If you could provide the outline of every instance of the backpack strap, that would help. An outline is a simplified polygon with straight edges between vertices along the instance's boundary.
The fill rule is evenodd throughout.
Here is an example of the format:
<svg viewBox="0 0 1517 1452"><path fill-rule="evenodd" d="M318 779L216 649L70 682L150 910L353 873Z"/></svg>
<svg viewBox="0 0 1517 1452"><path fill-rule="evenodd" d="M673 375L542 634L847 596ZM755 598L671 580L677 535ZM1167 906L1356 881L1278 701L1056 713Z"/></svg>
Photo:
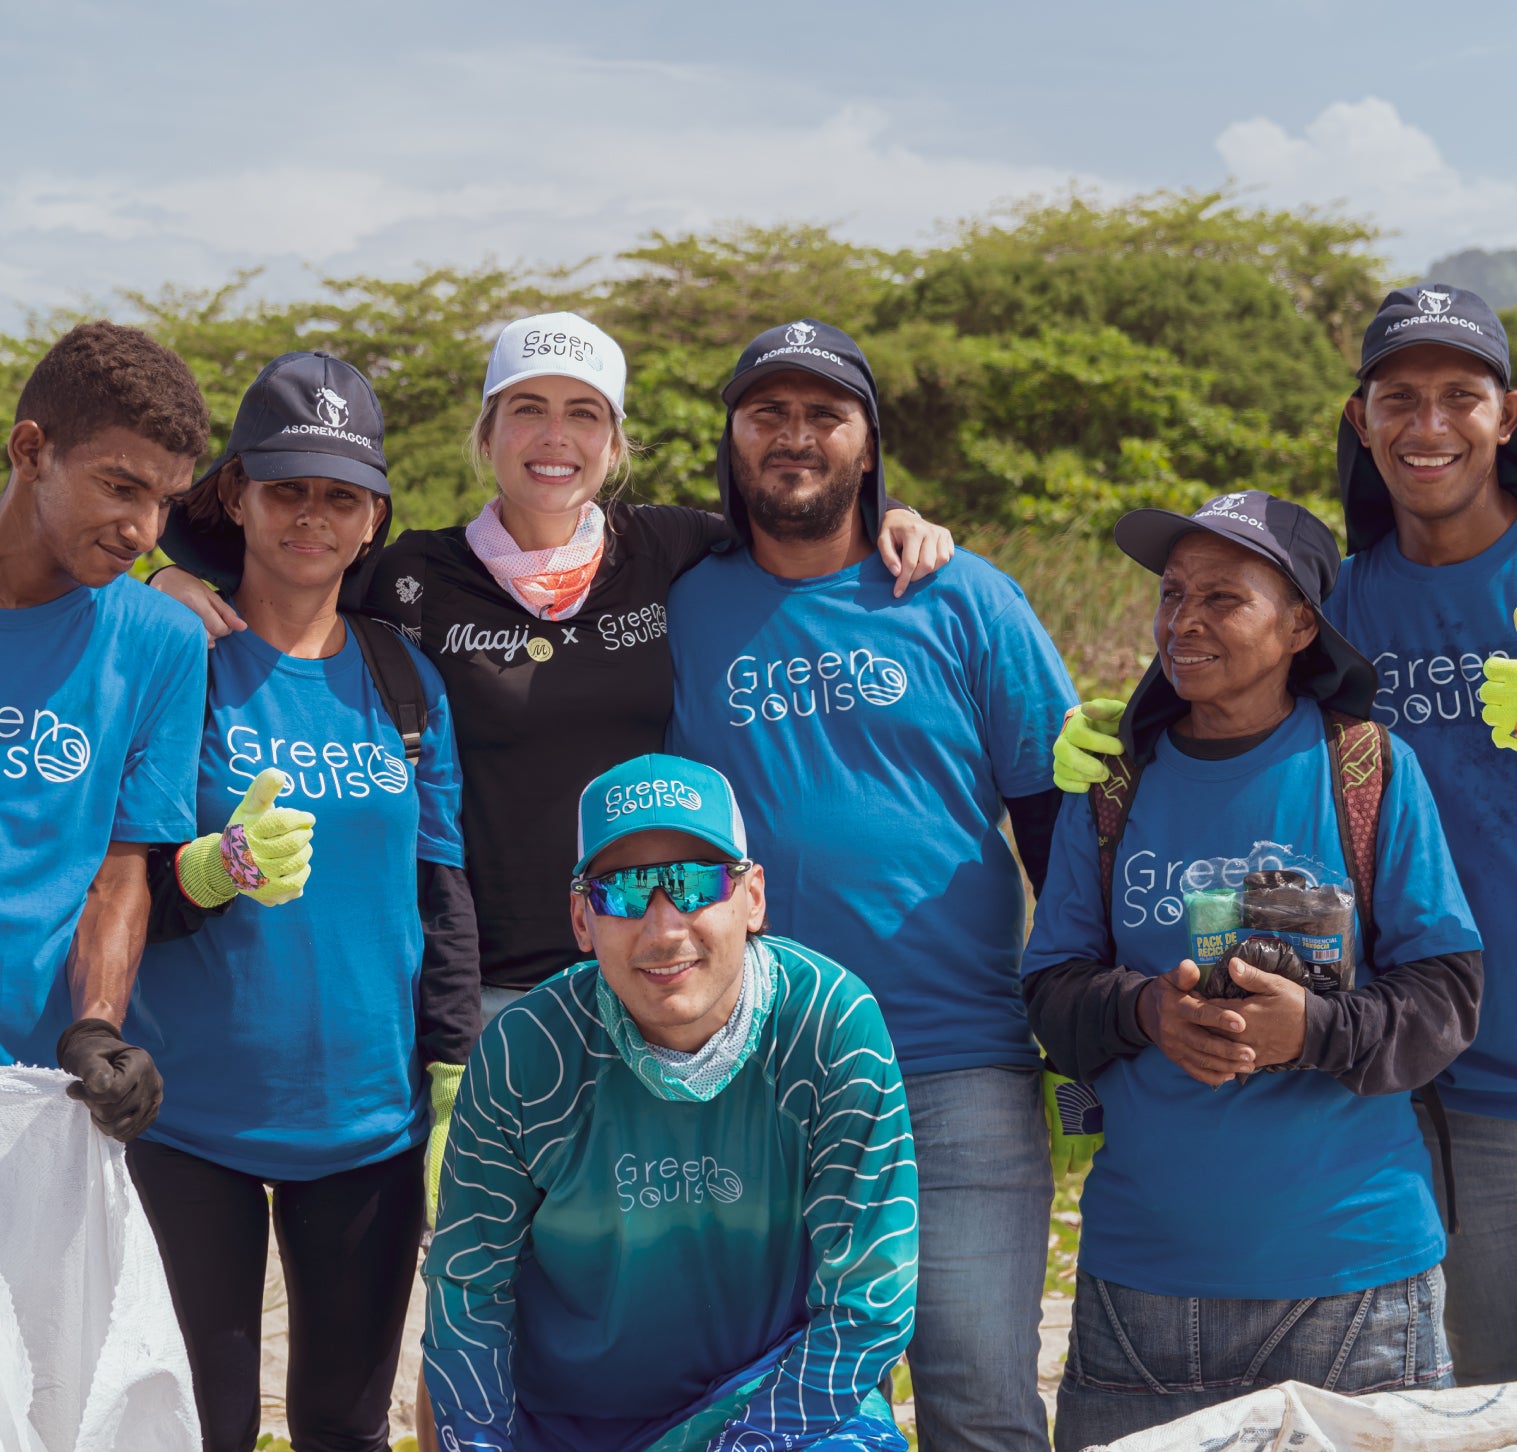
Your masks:
<svg viewBox="0 0 1517 1452"><path fill-rule="evenodd" d="M1376 852L1381 803L1392 772L1392 755L1388 733L1382 724L1323 707L1333 793L1343 851L1352 877L1366 955L1372 961L1376 932L1373 916Z"/></svg>
<svg viewBox="0 0 1517 1452"><path fill-rule="evenodd" d="M1365 720L1323 707L1333 792L1343 852L1351 873L1366 956L1372 963L1377 933L1373 917L1376 848L1382 800L1392 774L1393 757L1387 728L1377 722ZM1416 1090L1438 1137L1445 1198L1446 1224L1450 1235L1458 1233L1451 1137L1445 1110L1435 1083L1430 1081Z"/></svg>
<svg viewBox="0 0 1517 1452"><path fill-rule="evenodd" d="M1115 952L1115 937L1113 919L1114 873L1117 854L1136 792L1139 775L1139 767L1125 754L1106 758L1109 774L1107 780L1090 788L1088 798L1096 829L1102 893L1109 940Z"/></svg>
<svg viewBox="0 0 1517 1452"><path fill-rule="evenodd" d="M1460 1229L1455 1200L1455 1180L1450 1129L1441 1096L1435 1082L1430 1080L1417 1091L1423 1107L1432 1123L1439 1144L1442 1178L1445 1192L1446 1228L1450 1235L1458 1234Z"/></svg>
<svg viewBox="0 0 1517 1452"><path fill-rule="evenodd" d="M343 619L355 637L367 668L389 716L401 736L406 763L414 770L421 756L421 740L427 721L425 694L416 664L400 637L383 624L366 616L343 612Z"/></svg>

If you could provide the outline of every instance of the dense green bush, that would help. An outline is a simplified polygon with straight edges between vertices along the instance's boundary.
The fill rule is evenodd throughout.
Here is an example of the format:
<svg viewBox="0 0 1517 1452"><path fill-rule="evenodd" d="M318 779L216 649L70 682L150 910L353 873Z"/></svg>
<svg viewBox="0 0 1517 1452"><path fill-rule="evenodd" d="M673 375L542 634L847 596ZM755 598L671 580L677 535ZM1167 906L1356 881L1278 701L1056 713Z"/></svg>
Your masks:
<svg viewBox="0 0 1517 1452"><path fill-rule="evenodd" d="M712 466L725 415L716 394L743 343L761 328L809 315L839 324L860 339L879 377L889 480L896 492L958 530L1038 528L1102 536L1120 511L1143 502L1190 508L1213 492L1259 486L1317 501L1331 493L1333 422L1353 379L1349 362L1364 322L1386 286L1368 228L1329 215L1251 210L1225 194L1160 194L1105 208L1078 196L973 222L929 250L892 252L851 245L818 228L738 228L711 236L652 237L595 284L487 270L439 270L405 282L368 277L328 280L308 303L258 302L243 275L218 292L123 296L117 315L140 321L189 360L210 401L219 449L243 391L263 362L292 347L321 348L346 358L371 376L385 409L399 523L431 527L468 518L486 496L462 453L493 333L510 318L553 306L579 309L613 331L629 354L629 427L642 446L632 482L638 498L712 505ZM74 319L59 313L0 343L0 408L7 413L38 352Z"/></svg>

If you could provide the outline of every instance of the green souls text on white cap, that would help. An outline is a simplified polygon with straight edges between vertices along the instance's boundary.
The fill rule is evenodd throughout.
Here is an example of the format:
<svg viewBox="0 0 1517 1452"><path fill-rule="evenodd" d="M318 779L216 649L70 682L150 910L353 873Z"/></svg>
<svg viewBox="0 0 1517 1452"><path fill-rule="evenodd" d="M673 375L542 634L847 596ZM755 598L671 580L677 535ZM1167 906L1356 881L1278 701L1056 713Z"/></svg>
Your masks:
<svg viewBox="0 0 1517 1452"><path fill-rule="evenodd" d="M688 759L666 754L645 754L617 765L591 781L581 794L579 805L578 860L574 870L578 876L603 849L622 838L642 831L663 830L685 833L708 843L734 861L746 857L746 834L741 814L727 778L714 768Z"/></svg>
<svg viewBox="0 0 1517 1452"><path fill-rule="evenodd" d="M618 419L624 418L626 364L621 349L607 333L574 312L560 312L530 316L513 322L502 331L493 350L483 388L483 401L519 382L536 377L561 376L584 382L608 401Z"/></svg>

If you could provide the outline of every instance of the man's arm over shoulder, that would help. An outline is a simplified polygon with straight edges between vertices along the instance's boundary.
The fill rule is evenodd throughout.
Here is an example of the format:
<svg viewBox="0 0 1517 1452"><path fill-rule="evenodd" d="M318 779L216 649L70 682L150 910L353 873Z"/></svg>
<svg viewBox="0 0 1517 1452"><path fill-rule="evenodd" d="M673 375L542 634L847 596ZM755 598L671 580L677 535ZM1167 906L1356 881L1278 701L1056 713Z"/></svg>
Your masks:
<svg viewBox="0 0 1517 1452"><path fill-rule="evenodd" d="M706 557L715 545L735 541L737 537L726 519L720 514L685 506L648 504L622 507L608 511L608 522L613 529L634 528L644 532L663 554L668 564L671 580L676 579Z"/></svg>
<svg viewBox="0 0 1517 1452"><path fill-rule="evenodd" d="M815 960L822 987L805 1022L787 1034L794 1042L791 1092L811 1098L811 1146L803 1204L804 1228L812 1247L815 1270L808 1292L809 1326L752 1396L742 1416L727 1425L720 1445L744 1446L747 1431L769 1439L761 1444L807 1448L857 1413L859 1405L905 1348L914 1326L917 1261L917 1170L903 1084L879 1007L860 982L824 958ZM819 1035L812 1013L821 1015L823 1030Z"/></svg>

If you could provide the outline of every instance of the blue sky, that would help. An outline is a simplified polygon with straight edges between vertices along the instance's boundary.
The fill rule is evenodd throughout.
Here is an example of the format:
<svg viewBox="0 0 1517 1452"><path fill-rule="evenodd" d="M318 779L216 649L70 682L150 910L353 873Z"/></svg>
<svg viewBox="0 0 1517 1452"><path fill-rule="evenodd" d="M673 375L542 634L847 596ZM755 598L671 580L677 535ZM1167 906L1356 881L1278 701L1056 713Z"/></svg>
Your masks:
<svg viewBox="0 0 1517 1452"><path fill-rule="evenodd" d="M265 269L256 286L275 296L312 292L320 274L406 274L427 263L568 264L630 246L651 230L703 229L733 220L826 222L858 240L905 245L1005 200L1082 185L1108 197L1159 187L1212 187L1231 177L1260 202L1338 204L1397 233L1384 245L1407 272L1461 246L1517 246L1517 182L1496 110L1517 46L1497 7L1471 10L1459 28L1409 3L1064 0L1064 4L970 4L960 0L775 0L759 5L591 0L436 0L436 4L147 0L137 7L86 0L0 1L9 163L0 177L0 326L15 325L25 312L135 288L215 286L246 266Z"/></svg>

